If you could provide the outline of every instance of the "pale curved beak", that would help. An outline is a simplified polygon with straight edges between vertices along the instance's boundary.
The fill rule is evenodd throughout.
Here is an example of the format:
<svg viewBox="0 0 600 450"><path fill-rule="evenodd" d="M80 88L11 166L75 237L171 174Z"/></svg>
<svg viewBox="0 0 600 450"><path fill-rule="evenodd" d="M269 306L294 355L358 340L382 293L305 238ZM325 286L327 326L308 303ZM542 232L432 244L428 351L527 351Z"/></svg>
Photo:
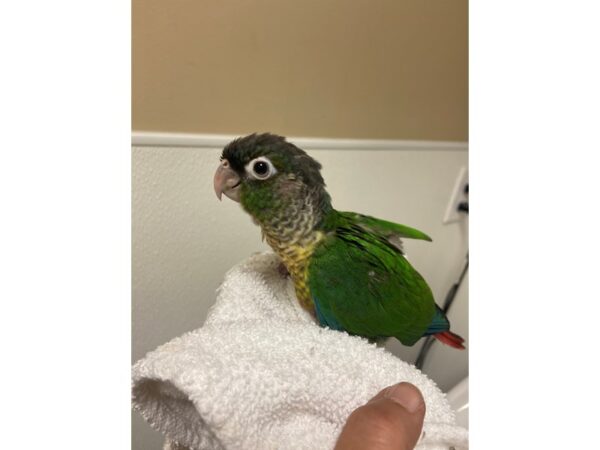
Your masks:
<svg viewBox="0 0 600 450"><path fill-rule="evenodd" d="M239 195L241 178L230 168L229 162L225 159L221 163L217 169L214 178L214 185L215 193L220 201L222 194L235 201L238 202L240 201Z"/></svg>

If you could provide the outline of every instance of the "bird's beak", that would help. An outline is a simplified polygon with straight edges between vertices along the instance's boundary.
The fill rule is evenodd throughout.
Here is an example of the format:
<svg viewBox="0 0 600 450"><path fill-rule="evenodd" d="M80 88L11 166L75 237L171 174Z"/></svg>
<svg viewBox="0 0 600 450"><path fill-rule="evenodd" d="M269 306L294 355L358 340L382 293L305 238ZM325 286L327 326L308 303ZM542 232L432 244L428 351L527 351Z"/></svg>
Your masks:
<svg viewBox="0 0 600 450"><path fill-rule="evenodd" d="M214 185L215 193L220 201L222 194L235 201L240 202L240 177L230 168L229 163L225 158L216 171L214 178Z"/></svg>

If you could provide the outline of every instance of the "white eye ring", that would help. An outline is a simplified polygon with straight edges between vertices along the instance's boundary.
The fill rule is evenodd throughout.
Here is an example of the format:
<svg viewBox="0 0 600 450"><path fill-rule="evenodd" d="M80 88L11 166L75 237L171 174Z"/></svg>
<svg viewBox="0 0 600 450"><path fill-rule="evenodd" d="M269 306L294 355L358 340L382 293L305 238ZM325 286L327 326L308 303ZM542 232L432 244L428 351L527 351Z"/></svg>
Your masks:
<svg viewBox="0 0 600 450"><path fill-rule="evenodd" d="M253 178L259 180L265 180L277 173L276 169L269 159L265 157L259 157L254 159L248 163L245 167L246 173L250 175Z"/></svg>

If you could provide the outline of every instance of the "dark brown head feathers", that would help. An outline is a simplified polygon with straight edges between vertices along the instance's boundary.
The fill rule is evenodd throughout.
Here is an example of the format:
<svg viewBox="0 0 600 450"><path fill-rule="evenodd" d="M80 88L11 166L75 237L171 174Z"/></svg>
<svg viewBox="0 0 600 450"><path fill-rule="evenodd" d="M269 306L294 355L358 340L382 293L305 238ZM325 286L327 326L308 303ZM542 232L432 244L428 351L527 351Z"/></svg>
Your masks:
<svg viewBox="0 0 600 450"><path fill-rule="evenodd" d="M269 158L280 172L291 173L300 178L308 185L319 185L324 186L324 181L320 173L321 165L304 151L293 144L287 141L285 137L269 133L253 134L236 139L227 145L222 152L221 159L227 159L234 170L242 174L246 165L255 158L262 156Z"/></svg>

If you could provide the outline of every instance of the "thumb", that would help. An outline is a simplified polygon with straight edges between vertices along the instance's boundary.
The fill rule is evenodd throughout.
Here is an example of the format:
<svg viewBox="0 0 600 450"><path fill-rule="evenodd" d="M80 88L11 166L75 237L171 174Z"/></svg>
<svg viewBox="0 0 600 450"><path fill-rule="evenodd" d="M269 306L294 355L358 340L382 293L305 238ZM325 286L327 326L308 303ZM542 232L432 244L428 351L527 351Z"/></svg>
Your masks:
<svg viewBox="0 0 600 450"><path fill-rule="evenodd" d="M410 450L414 448L420 436L423 424L425 412L425 404L421 393L414 385L407 383L399 383L383 390L366 404L356 409L349 417L338 439L335 450Z"/></svg>

